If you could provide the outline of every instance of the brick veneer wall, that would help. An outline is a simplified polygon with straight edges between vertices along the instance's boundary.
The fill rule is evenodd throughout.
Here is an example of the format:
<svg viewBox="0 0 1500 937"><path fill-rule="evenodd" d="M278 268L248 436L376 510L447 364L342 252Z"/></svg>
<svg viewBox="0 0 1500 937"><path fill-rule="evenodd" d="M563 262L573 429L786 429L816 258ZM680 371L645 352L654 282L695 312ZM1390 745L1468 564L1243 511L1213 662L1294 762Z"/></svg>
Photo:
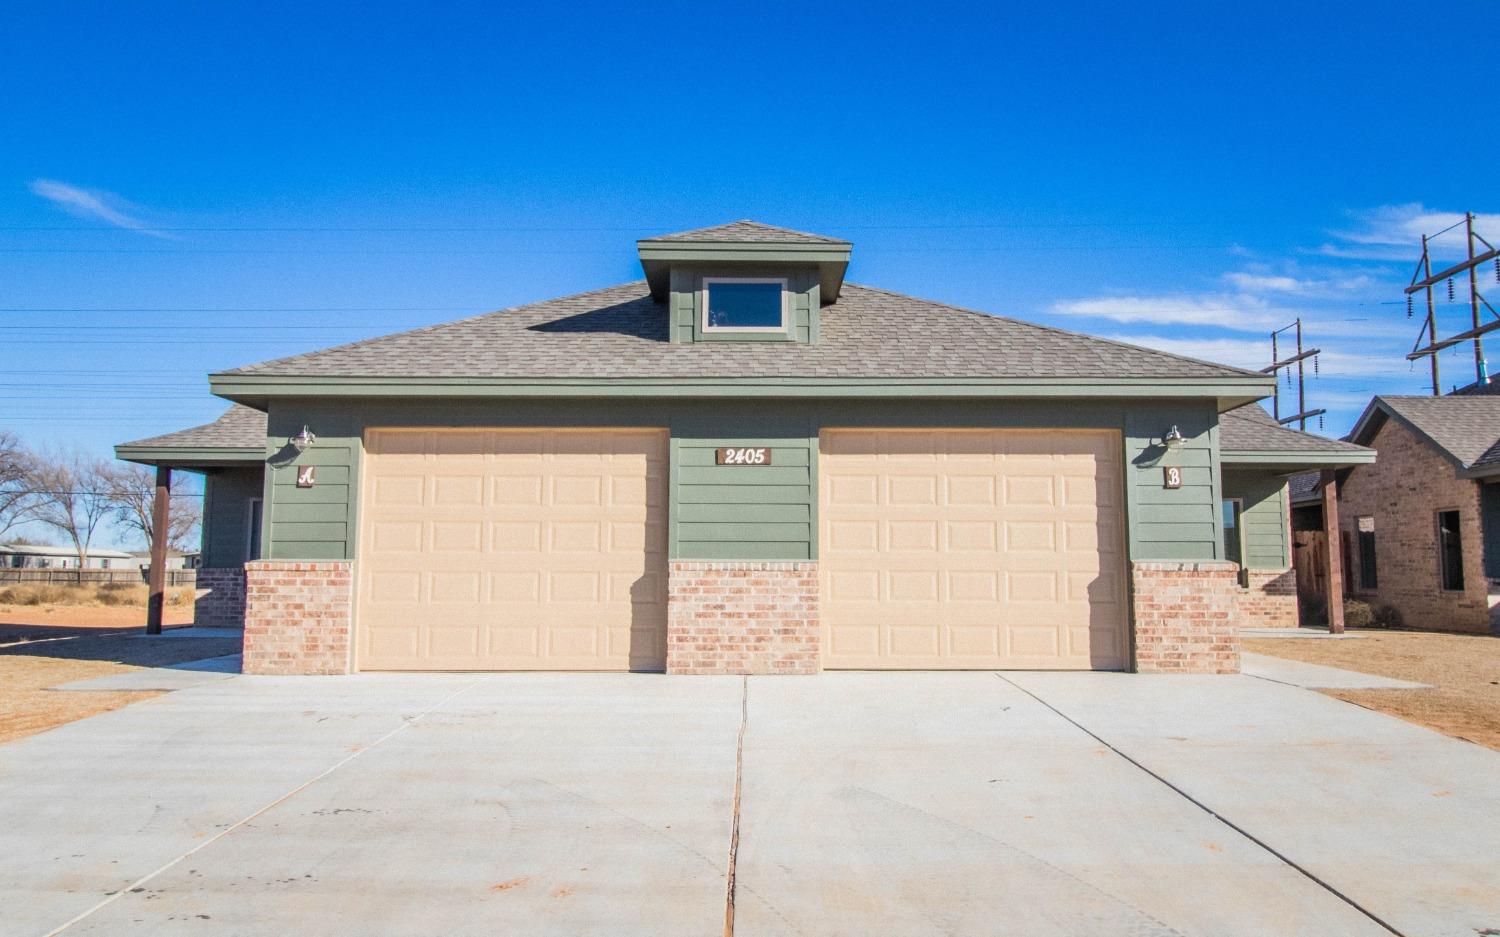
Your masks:
<svg viewBox="0 0 1500 937"><path fill-rule="evenodd" d="M1241 627L1256 628L1296 628L1299 624L1299 612L1296 573L1295 569L1277 570L1250 569L1246 573L1248 588L1240 591L1238 607Z"/></svg>
<svg viewBox="0 0 1500 937"><path fill-rule="evenodd" d="M343 674L351 671L352 563L347 561L257 561L246 564L246 597L243 672L253 674Z"/></svg>
<svg viewBox="0 0 1500 937"><path fill-rule="evenodd" d="M201 568L196 573L196 596L193 625L203 627L243 627L245 620L246 596L246 574L243 567Z"/></svg>
<svg viewBox="0 0 1500 937"><path fill-rule="evenodd" d="M1132 564L1132 596L1136 671L1143 673L1222 674L1240 671L1239 608L1241 601L1237 563L1215 562L1137 562Z"/></svg>
<svg viewBox="0 0 1500 937"><path fill-rule="evenodd" d="M1340 524L1349 539L1349 563L1345 573L1346 595L1397 609L1407 627L1477 632L1490 631L1489 587L1484 573L1479 483L1457 478L1453 464L1393 419L1387 419L1370 444L1379 451L1376 464L1354 467L1340 487ZM1443 509L1459 511L1465 589L1461 592L1441 589L1436 514ZM1359 516L1373 516L1375 523L1377 589L1360 591L1359 557L1355 532Z"/></svg>
<svg viewBox="0 0 1500 937"><path fill-rule="evenodd" d="M674 561L670 565L667 644L667 672L674 674L811 674L820 671L819 576L816 562Z"/></svg>

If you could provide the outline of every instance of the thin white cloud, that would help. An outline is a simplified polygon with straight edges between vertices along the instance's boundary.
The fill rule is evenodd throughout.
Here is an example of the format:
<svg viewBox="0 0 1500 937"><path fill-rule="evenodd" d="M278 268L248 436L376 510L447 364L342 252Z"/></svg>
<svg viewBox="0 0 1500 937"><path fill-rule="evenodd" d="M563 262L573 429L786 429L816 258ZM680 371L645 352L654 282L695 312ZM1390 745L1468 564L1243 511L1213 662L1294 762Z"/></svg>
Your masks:
<svg viewBox="0 0 1500 937"><path fill-rule="evenodd" d="M1217 337L1184 338L1155 335L1116 334L1108 336L1111 340L1142 346L1197 359L1256 370L1269 366L1272 360L1269 337L1262 339L1223 338ZM1381 355L1352 354L1336 351L1324 351L1318 357L1317 374L1331 379L1359 377L1391 366L1392 358ZM1306 367L1309 380L1315 375L1313 362L1309 360ZM1290 350L1287 344L1278 349L1283 356Z"/></svg>
<svg viewBox="0 0 1500 937"><path fill-rule="evenodd" d="M1147 324L1208 327L1245 332L1279 327L1297 316L1297 312L1278 308L1255 296L1225 293L1201 295L1129 296L1100 297L1065 301L1055 304L1050 311L1060 316L1103 319L1125 324Z"/></svg>
<svg viewBox="0 0 1500 937"><path fill-rule="evenodd" d="M132 207L123 198L108 192L86 189L56 180L36 179L31 182L29 187L32 192L62 210L77 217L101 221L117 227L156 237L167 237L163 233L152 229L149 224L130 214Z"/></svg>
<svg viewBox="0 0 1500 937"><path fill-rule="evenodd" d="M1265 275L1241 272L1233 272L1225 275L1225 279L1237 289L1246 292L1300 292L1306 290L1310 284L1296 278L1288 276Z"/></svg>
<svg viewBox="0 0 1500 937"><path fill-rule="evenodd" d="M1436 236L1432 246L1435 255L1450 255L1456 260L1464 251L1463 213L1430 209L1420 203L1381 206L1373 209L1351 213L1352 226L1330 232L1335 241L1320 246L1316 252L1325 256L1343 259L1416 262L1421 257L1421 243L1423 235ZM1500 235L1500 215L1476 212L1476 227L1482 235L1488 232Z"/></svg>

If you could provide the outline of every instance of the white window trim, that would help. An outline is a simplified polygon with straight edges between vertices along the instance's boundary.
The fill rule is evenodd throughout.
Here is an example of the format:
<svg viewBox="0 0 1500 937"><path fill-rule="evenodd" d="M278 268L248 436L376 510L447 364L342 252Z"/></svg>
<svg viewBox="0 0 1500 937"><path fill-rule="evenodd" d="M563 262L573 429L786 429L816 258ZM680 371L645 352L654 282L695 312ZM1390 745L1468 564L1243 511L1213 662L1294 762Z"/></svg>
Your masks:
<svg viewBox="0 0 1500 937"><path fill-rule="evenodd" d="M785 333L788 328L789 314L788 279L775 277L704 277L701 282L700 296L701 316L701 328L704 333ZM775 283L781 286L781 321L779 326L771 327L710 326L709 321L709 286L716 283Z"/></svg>

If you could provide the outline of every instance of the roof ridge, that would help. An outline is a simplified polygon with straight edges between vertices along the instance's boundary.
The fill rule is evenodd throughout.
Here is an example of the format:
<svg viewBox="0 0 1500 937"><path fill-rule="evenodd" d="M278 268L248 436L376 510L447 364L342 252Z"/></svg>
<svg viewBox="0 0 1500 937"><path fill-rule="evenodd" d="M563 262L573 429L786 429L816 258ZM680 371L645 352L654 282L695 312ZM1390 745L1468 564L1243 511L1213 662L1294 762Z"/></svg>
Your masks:
<svg viewBox="0 0 1500 937"><path fill-rule="evenodd" d="M1124 342L1113 339L1061 328L1011 316L979 310L901 293L892 290L846 281L845 288L864 289L977 316L992 320L1001 320L1073 338L1105 344L1138 352L1142 351L1199 365L1220 368L1250 376L1262 377L1262 373L1229 365Z"/></svg>

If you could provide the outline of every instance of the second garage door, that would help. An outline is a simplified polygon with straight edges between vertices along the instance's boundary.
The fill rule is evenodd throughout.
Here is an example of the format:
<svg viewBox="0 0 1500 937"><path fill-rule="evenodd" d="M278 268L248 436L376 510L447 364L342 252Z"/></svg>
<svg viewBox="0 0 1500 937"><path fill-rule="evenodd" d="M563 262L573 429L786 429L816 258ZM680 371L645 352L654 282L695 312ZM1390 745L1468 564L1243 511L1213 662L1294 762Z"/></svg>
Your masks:
<svg viewBox="0 0 1500 937"><path fill-rule="evenodd" d="M357 666L374 670L660 670L665 662L666 588L666 433L654 430L390 430L367 432L356 611Z"/></svg>
<svg viewBox="0 0 1500 937"><path fill-rule="evenodd" d="M836 430L823 433L821 451L824 666L829 668L932 669L1120 669L1126 664L1124 579L1121 436L1110 431L928 430Z"/></svg>

